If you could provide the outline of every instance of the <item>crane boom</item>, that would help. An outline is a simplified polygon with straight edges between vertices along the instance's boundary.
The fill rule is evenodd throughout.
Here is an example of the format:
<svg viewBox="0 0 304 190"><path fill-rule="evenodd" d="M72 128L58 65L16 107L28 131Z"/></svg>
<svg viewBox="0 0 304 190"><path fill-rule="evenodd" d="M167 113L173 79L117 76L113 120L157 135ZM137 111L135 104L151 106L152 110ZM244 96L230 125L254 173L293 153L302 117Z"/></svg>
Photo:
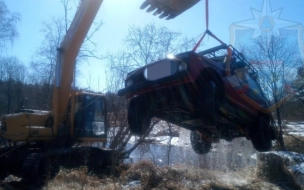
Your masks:
<svg viewBox="0 0 304 190"><path fill-rule="evenodd" d="M61 43L58 49L58 56L57 58L55 83L53 95L53 108L52 112L54 117L54 135L56 135L58 131L58 124L62 122L66 116L66 111L68 106L68 102L71 91L77 55L94 19L103 1L104 0L82 0L82 1L66 34L64 39Z"/></svg>

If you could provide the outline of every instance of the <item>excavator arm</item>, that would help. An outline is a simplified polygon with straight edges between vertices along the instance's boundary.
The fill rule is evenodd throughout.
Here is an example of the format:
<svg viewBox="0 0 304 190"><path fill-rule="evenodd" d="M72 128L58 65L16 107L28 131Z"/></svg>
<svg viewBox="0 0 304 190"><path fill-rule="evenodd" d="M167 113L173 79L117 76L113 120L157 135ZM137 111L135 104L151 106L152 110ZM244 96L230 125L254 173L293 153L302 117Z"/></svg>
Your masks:
<svg viewBox="0 0 304 190"><path fill-rule="evenodd" d="M66 117L69 98L71 91L72 82L73 82L76 59L82 44L99 9L103 1L104 0L82 0L81 4L80 4L72 22L66 34L64 39L61 43L58 49L58 53L56 69L55 85L53 95L53 109L52 111L54 119L54 134L56 135L58 131L58 126Z"/></svg>
<svg viewBox="0 0 304 190"><path fill-rule="evenodd" d="M145 0L141 6L140 8L143 9L147 9L146 11L149 13L154 11L153 15L160 15L159 18L166 18L166 20L169 20L174 18L193 6L194 5L200 1L201 0Z"/></svg>

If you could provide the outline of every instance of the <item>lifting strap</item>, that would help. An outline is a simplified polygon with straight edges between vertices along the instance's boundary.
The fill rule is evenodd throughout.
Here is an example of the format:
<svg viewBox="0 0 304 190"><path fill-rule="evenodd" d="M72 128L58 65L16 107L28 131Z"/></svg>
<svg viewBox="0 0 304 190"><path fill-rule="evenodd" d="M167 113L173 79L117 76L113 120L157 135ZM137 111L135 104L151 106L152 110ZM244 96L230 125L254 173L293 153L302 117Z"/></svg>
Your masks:
<svg viewBox="0 0 304 190"><path fill-rule="evenodd" d="M208 28L209 26L209 7L208 0L206 0L205 6L206 12L205 10L206 18L206 30L210 29Z"/></svg>
<svg viewBox="0 0 304 190"><path fill-rule="evenodd" d="M207 34L214 38L216 40L223 45L224 43L212 33L209 29L209 4L208 0L205 0L205 5L206 21L206 30L203 34L199 41L196 44L192 50L194 53L200 45L202 41L206 35Z"/></svg>

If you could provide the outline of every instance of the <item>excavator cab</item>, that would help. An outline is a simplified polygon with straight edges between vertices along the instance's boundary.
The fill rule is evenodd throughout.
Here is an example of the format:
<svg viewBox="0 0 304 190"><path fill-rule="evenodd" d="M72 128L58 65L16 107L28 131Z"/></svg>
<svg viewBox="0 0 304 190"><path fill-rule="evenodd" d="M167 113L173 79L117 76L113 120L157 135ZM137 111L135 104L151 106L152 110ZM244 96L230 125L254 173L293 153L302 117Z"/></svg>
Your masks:
<svg viewBox="0 0 304 190"><path fill-rule="evenodd" d="M71 105L71 118L70 120L72 124L72 135L76 141L104 141L107 136L107 128L106 100L105 96L99 94L83 92L74 93L75 97L71 97L73 102L75 103Z"/></svg>
<svg viewBox="0 0 304 190"><path fill-rule="evenodd" d="M88 94L84 94L77 96L77 98L75 106L75 137L100 137L106 135L105 118L105 99L101 96L96 96Z"/></svg>

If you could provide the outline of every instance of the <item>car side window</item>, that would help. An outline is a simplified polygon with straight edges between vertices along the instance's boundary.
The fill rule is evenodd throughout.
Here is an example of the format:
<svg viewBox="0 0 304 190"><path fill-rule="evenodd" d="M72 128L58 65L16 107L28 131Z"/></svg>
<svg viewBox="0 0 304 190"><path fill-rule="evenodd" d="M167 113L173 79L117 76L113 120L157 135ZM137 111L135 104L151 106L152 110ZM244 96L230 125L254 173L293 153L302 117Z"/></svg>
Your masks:
<svg viewBox="0 0 304 190"><path fill-rule="evenodd" d="M236 75L240 81L240 82L247 83L248 83L249 77L248 72L248 68L246 65L245 67L241 67L234 70L234 71Z"/></svg>
<svg viewBox="0 0 304 190"><path fill-rule="evenodd" d="M250 69L249 65L246 64L242 59L234 58L233 60L232 58L231 64L232 70L235 75L240 83L240 86L245 86L249 87L249 89L253 90L255 95L258 96L263 92L259 91L261 90L256 80L253 79L250 73L251 72Z"/></svg>
<svg viewBox="0 0 304 190"><path fill-rule="evenodd" d="M239 55L237 56L232 57L231 61L231 65L232 73L234 73L237 77L241 83L245 83L248 84L248 80L250 80L250 77L248 71L249 70L248 66L244 60L244 59L243 55L239 53Z"/></svg>

